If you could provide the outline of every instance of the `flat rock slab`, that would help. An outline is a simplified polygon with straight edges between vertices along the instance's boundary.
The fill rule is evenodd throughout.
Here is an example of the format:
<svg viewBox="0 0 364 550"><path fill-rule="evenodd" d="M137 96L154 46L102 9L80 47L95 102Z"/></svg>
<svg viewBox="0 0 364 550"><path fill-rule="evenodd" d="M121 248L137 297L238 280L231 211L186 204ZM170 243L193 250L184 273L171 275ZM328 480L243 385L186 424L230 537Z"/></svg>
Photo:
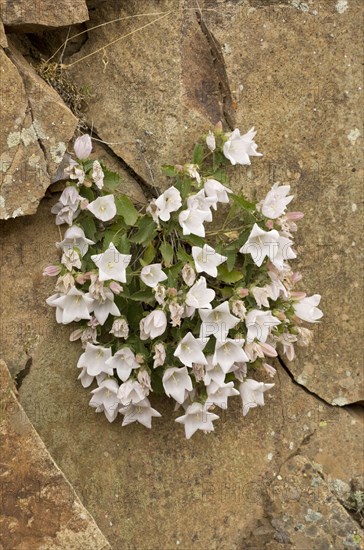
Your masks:
<svg viewBox="0 0 364 550"><path fill-rule="evenodd" d="M2 131L0 137L0 219L6 219L34 213L61 161L77 126L78 121L55 91L42 80L12 44L10 51L0 50L1 66L1 121Z"/></svg>
<svg viewBox="0 0 364 550"><path fill-rule="evenodd" d="M95 128L98 135L110 144L111 149L151 186L165 187L167 182L161 171L161 164L173 164L190 158L195 137L212 124L227 118L231 121L234 114L230 104L227 80L222 84L223 62L214 55L210 39L200 27L195 7L191 8L182 0L171 2L154 0L146 6L145 2L139 1L131 3L107 3L91 2L88 39L78 53L63 61L70 78L80 87L86 87L90 93L86 115L88 125ZM103 25L114 20L118 22Z"/></svg>
<svg viewBox="0 0 364 550"><path fill-rule="evenodd" d="M4 245L8 255L3 265L1 277L5 288L2 301L5 339L2 352L9 360L21 386L19 392L21 403L51 453L114 548L129 548L135 550L149 550L163 543L166 548L174 546L204 548L240 549L263 521L268 521L269 533L275 532L265 511L269 488L278 475L283 463L297 454L304 454L309 460L321 464L324 474L347 484L361 471L363 450L361 417L352 417L346 409L325 404L294 383L279 365L276 385L266 398L267 404L263 409L254 409L244 420L239 399L232 400L228 412L222 412L214 434L206 435L198 433L189 441L185 441L183 429L173 421L176 416L168 400L151 398L155 407L164 416L155 420L152 432L139 425L121 426L121 418L112 424L88 406L91 388L86 390L79 384L76 365L81 351L80 344L67 341L73 327L56 325L53 311L44 304L51 292L55 280L41 277L42 268L56 259L54 243L59 237L50 208L58 198L44 199L35 216L3 222ZM142 513L143 529L139 526Z"/></svg>
<svg viewBox="0 0 364 550"><path fill-rule="evenodd" d="M81 503L73 489L49 454L40 438L17 400L13 391L13 382L4 362L0 361L1 397L1 415L0 424L1 446L1 498L2 506L0 518L0 545L3 550L64 549L77 550L81 548L89 548L95 550L106 550L110 547L106 539L97 526L94 520Z"/></svg>
<svg viewBox="0 0 364 550"><path fill-rule="evenodd" d="M297 245L298 261L292 263L304 275L301 289L310 294L321 293L324 316L321 323L315 326L315 337L312 347L298 349L296 361L287 364L297 381L330 403L341 405L364 400L363 361L361 343L364 339L364 324L362 319L364 282L362 275L364 220L362 200L362 182L364 178L361 150L363 141L362 130L362 97L363 91L361 57L362 39L360 25L363 9L362 0L350 0L346 3L332 2L273 2L256 0L243 5L228 1L203 13L206 25L222 45L224 60L236 111L238 128L247 129L254 125L258 131L256 140L265 156L253 160L251 168L242 167L234 179L234 189L243 189L252 197L262 198L274 182L290 183L296 196L290 210L304 211L306 217L298 223ZM345 4L347 9L341 9L339 4Z"/></svg>
<svg viewBox="0 0 364 550"><path fill-rule="evenodd" d="M312 548L319 550L336 549L336 548L360 550L363 548L364 532L357 521L333 494L332 483L326 480L319 465L313 463L304 456L299 455L291 457L283 464L278 475L267 490L266 513L269 521L260 523L243 548L264 548L268 550L276 550L283 549L288 547L297 550Z"/></svg>
<svg viewBox="0 0 364 550"><path fill-rule="evenodd" d="M88 12L85 0L55 0L35 0L30 2L27 0L0 0L0 12L3 22L13 30L28 32L36 31L43 27L60 27L83 22L88 20Z"/></svg>

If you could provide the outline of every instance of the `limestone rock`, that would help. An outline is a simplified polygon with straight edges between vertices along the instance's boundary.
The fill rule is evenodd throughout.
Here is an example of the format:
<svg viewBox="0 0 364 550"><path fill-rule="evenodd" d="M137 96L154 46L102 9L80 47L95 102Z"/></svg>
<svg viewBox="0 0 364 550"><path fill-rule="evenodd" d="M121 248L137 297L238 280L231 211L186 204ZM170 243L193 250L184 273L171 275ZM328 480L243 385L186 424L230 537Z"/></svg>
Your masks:
<svg viewBox="0 0 364 550"><path fill-rule="evenodd" d="M109 148L106 148L101 144L95 141L93 143L93 149L92 156L104 162L105 165L111 170L119 174L121 181L120 192L128 196L137 204L145 204L146 202L144 191L139 184L122 164L118 158Z"/></svg>
<svg viewBox="0 0 364 550"><path fill-rule="evenodd" d="M49 454L44 445L15 396L13 389L13 382L4 362L0 361L1 399L1 417L0 421L1 447L1 491L2 503L0 519L0 544L3 549L21 550L35 548L41 548L46 550L66 548L72 550L83 548L92 548L96 550L105 550L110 547L94 520L81 503L74 490Z"/></svg>
<svg viewBox="0 0 364 550"><path fill-rule="evenodd" d="M23 32L31 32L43 27L60 27L83 22L88 20L88 12L85 0L72 0L72 2L65 0L36 0L32 2L25 0L18 0L15 2L12 0L0 0L0 12L3 22L13 30L20 30Z"/></svg>
<svg viewBox="0 0 364 550"><path fill-rule="evenodd" d="M6 36L3 23L0 17L0 46L3 48L7 47L7 45L8 45Z"/></svg>
<svg viewBox="0 0 364 550"><path fill-rule="evenodd" d="M68 142L73 135L77 124L77 120L63 102L55 91L46 84L35 72L16 49L12 46L9 56L1 49L2 73L1 84L2 130L0 138L0 166L1 170L0 189L0 220L34 213L50 182L66 150Z"/></svg>
<svg viewBox="0 0 364 550"><path fill-rule="evenodd" d="M329 548L351 548L358 550L363 549L364 532L343 506L335 497L321 472L308 460L302 456L295 456L284 464L280 471L280 479L276 479L269 489L268 493L272 507L269 512L274 530L273 537L274 541L283 544L283 549L288 543L292 549L310 548L317 548L317 550L325 550ZM273 542L265 545L268 550L282 547Z"/></svg>
<svg viewBox="0 0 364 550"><path fill-rule="evenodd" d="M40 277L42 268L56 259L54 244L58 237L53 215L48 212L57 198L44 199L34 217L5 221L2 234L8 250L7 261L3 262L2 280L6 283L3 293L3 319L11 319L11 327L5 324L2 332L7 335L3 349L4 357L11 359L17 353L32 357L32 365L28 373L21 373L20 400L47 447L70 481L112 545L117 548L129 546L144 550L163 541L165 547L175 546L177 540L186 547L207 548L214 544L222 548L237 550L243 547L248 533L266 530L270 537L275 531L265 512L269 488L286 460L300 452L321 468L325 475L348 485L361 472L363 448L361 420L349 414L347 410L326 405L294 384L279 364L275 388L266 397L266 407L249 411L247 418L242 417L239 397L231 401L228 412L222 411L214 435L196 434L190 441L186 441L182 430L174 421L176 414L166 398L152 399L153 405L164 416L155 420L152 432L139 425L121 426L121 418L112 424L88 406L90 388L85 390L77 380L77 361L81 351L79 344L68 342L72 327L56 325L53 310L45 306L45 299L52 293L54 279ZM138 525L143 512L143 531ZM103 463L103 469L94 466ZM13 361L13 374L17 371ZM91 448L93 462L89 460ZM34 238L29 245L29 235Z"/></svg>
<svg viewBox="0 0 364 550"><path fill-rule="evenodd" d="M51 292L55 281L42 276L42 271L44 267L57 261L58 257L55 242L60 239L60 235L54 223L54 215L49 211L58 199L54 198L43 200L38 215L24 217L14 225L12 220L0 221L1 233L1 260L0 273L2 294L3 298L0 305L1 317L1 356L5 359L10 371L14 377L23 369L33 354L40 341L47 333L50 314L43 298L39 298L39 292Z"/></svg>
<svg viewBox="0 0 364 550"><path fill-rule="evenodd" d="M342 405L364 400L362 349L359 342L363 341L362 302L358 297L363 295L362 263L363 259L363 217L361 197L364 175L360 160L361 135L360 126L362 71L358 54L362 45L358 22L363 6L361 0L350 0L348 9L341 15L332 3L276 3L261 1L239 4L224 1L219 8L203 12L206 25L221 43L228 77L236 108L237 125L245 131L254 125L258 131L256 140L264 157L253 159L251 168L242 167L232 184L237 189L244 189L251 197L262 198L274 182L289 183L297 196L290 209L304 211L305 217L300 223L297 238L298 261L293 263L303 275L302 291L322 294L323 320L314 327L315 336L312 347L298 350L296 361L287 364L297 381L330 403ZM309 6L308 12L298 7Z"/></svg>
<svg viewBox="0 0 364 550"><path fill-rule="evenodd" d="M171 7L171 3L164 0L148 2L148 12L164 14L151 16L135 16L145 13L145 3L138 1L116 4L91 2L89 28L119 18L117 23L102 26L89 32L89 37L79 52L64 62L69 75L78 86L85 86L91 93L86 114L87 125L94 127L100 138L108 142L113 151L150 185L165 186L166 182L160 170L161 164L171 164L189 159L195 138L225 116L232 118L227 81L221 88L221 74L224 70L208 39L199 25L195 7L188 9L184 1L180 0ZM112 40L114 45L105 47ZM215 52L219 46L215 43Z"/></svg>

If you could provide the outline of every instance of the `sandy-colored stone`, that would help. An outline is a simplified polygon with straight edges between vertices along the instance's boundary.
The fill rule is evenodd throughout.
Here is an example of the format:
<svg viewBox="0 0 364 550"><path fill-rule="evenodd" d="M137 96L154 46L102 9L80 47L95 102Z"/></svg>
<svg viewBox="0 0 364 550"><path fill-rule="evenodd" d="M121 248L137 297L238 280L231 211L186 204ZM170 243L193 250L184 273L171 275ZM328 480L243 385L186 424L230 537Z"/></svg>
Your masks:
<svg viewBox="0 0 364 550"><path fill-rule="evenodd" d="M0 53L2 62L1 95L1 114L0 159L1 164L0 185L0 220L34 213L62 159L69 141L73 135L77 124L77 120L63 102L56 92L45 83L35 72L13 45L7 56L2 49Z"/></svg>
<svg viewBox="0 0 364 550"><path fill-rule="evenodd" d="M146 198L142 188L135 180L121 163L117 156L101 144L94 141L93 144L93 149L92 156L102 161L107 167L109 169L119 174L121 181L119 191L132 199L134 203L142 205L146 203Z"/></svg>
<svg viewBox="0 0 364 550"><path fill-rule="evenodd" d="M343 548L351 548L358 550L364 549L364 532L356 521L334 495L320 468L303 456L297 455L287 460L283 465L277 477L268 489L265 512L270 521L260 524L245 542L244 548L264 548L271 550L277 550L289 547L295 550L314 548L320 550Z"/></svg>
<svg viewBox="0 0 364 550"><path fill-rule="evenodd" d="M1 414L0 423L1 447L1 488L0 545L3 550L62 549L78 550L80 548L91 548L95 550L105 550L111 547L97 526L93 518L83 506L73 489L49 454L44 445L15 396L11 377L4 362L0 361L1 392L0 397Z"/></svg>
<svg viewBox="0 0 364 550"><path fill-rule="evenodd" d="M295 383L279 365L274 388L266 397L266 407L241 415L239 398L232 399L228 412L223 412L214 434L197 434L187 442L167 399L152 399L153 404L162 414L150 432L139 424L121 428L121 418L112 424L88 406L89 394L76 379L80 345L67 342L71 327L57 326L44 300L52 292L53 280L42 280L40 270L55 257L54 241L59 239L49 209L53 200L45 199L35 217L6 221L4 248L11 251L1 274L6 283L2 306L15 331L25 326L27 338L21 339L6 329L4 353L15 375L32 355L32 364L20 387L20 401L49 449L115 549L149 550L153 548L279 550L290 546L294 550L321 549L321 537L325 548L361 548L359 529L340 502L362 470L363 444L363 416L361 408L330 406ZM337 9L336 3L251 0L240 5L233 2L201 2L205 24L221 44L239 127L244 130L255 124L259 132L256 139L266 156L254 160L251 169L242 168L232 185L260 197L274 181L289 181L298 196L293 208L307 212L298 236L299 266L305 274L304 289L323 294L324 321L316 327L315 343L289 367L298 381L327 401L342 405L362 399L360 341L361 326L359 239L360 230L359 149L362 138L358 106L361 81L359 70L359 0L349 0L347 10ZM148 183L165 184L158 176L159 163L180 160L195 138L223 113L222 94L211 59L197 57L195 52L210 52L211 43L198 25L195 9L177 12L72 67L70 73L78 85L90 85L93 95L87 116L101 138ZM72 62L152 19L143 17L143 23L131 20L92 31L80 52L65 62ZM91 24L145 11L145 5L135 1L122 10L106 5L95 10ZM40 256L25 252L31 238ZM168 4L148 5L153 12L171 8ZM302 498L291 500L297 490Z"/></svg>
<svg viewBox="0 0 364 550"><path fill-rule="evenodd" d="M43 27L60 27L83 22L88 20L88 12L85 0L55 0L36 0L32 1L24 0L0 0L0 13L4 24L12 28L12 30L18 30L24 32L33 32Z"/></svg>
<svg viewBox="0 0 364 550"><path fill-rule="evenodd" d="M3 23L0 17L0 46L3 48L7 47L7 45L8 45L6 36Z"/></svg>
<svg viewBox="0 0 364 550"><path fill-rule="evenodd" d="M13 376L19 373L25 366L32 356L39 342L45 337L52 314L44 302L45 295L52 292L54 285L54 279L46 278L41 275L44 267L57 261L58 257L55 242L60 239L60 234L54 222L54 215L49 211L58 199L55 197L43 200L37 216L26 216L14 223L1 221L1 262L0 271L2 298L0 306L1 314L1 355L6 362Z"/></svg>
<svg viewBox="0 0 364 550"><path fill-rule="evenodd" d="M362 145L362 102L361 33L359 23L363 10L362 0L349 0L347 11L339 13L334 2L306 2L307 11L302 2L273 3L258 1L241 4L226 2L214 6L215 10L203 12L206 23L223 46L223 53L230 85L235 102L237 125L244 130L254 125L258 131L256 140L265 156L254 160L250 169L242 167L234 182L235 188L244 188L251 196L262 197L275 181L289 182L297 196L290 209L305 211L305 218L299 224L297 239L298 261L293 263L304 275L301 288L309 294L320 293L325 316L320 324L316 326L313 346L298 350L297 361L288 364L297 381L329 402L341 405L364 400L362 345L364 328L362 313L364 305L363 279L362 275L364 219L361 199L364 174L360 149ZM211 7L211 2L204 2L205 8Z"/></svg>
<svg viewBox="0 0 364 550"><path fill-rule="evenodd" d="M8 284L3 295L4 319L10 317L15 331L24 329L22 339L10 334L4 352L11 359L14 349L22 350L18 340L29 342L31 347L32 364L20 387L20 400L47 447L81 497L83 503L91 512L114 548L127 548L147 550L156 546L173 547L180 541L180 547L240 549L250 532L256 532L265 513L268 490L286 459L300 453L321 466L325 475L348 484L361 471L363 448L361 419L350 416L346 410L324 404L292 382L284 370L280 369L275 387L269 394L265 408L251 411L246 418L242 417L239 398L232 400L228 411L216 425L216 433L211 435L197 434L189 441L185 441L183 429L173 421L177 415L167 399L152 397L153 405L163 414L162 418L155 419L152 432L139 425L121 428L121 417L113 425L87 405L91 395L79 383L76 365L81 349L78 343L71 344L67 339L72 328L55 324L54 311L45 306L45 299L51 293L54 280L43 279L40 273L45 264L54 262L56 254L53 244L58 235L50 209L57 197L43 200L37 214L31 217L4 222L5 243L18 243L3 267L2 280ZM34 238L33 248L40 251L38 256L25 246L30 233ZM143 518L143 529L139 529L141 513Z"/></svg>
<svg viewBox="0 0 364 550"><path fill-rule="evenodd" d="M122 17L117 23L103 26L89 32L89 37L79 52L64 62L70 76L78 87L86 86L91 93L86 114L88 125L95 128L98 135L110 145L111 149L150 185L165 186L166 181L160 170L161 164L169 164L190 158L194 140L201 132L224 117L224 112L232 114L227 90L222 93L219 78L223 68L219 67L219 75L207 38L201 29L194 9L190 9L183 0L159 1L148 2L147 10L145 2L101 4L90 2L90 27ZM169 15L133 17L150 12ZM115 44L106 47L114 39ZM98 54L91 54L101 48Z"/></svg>

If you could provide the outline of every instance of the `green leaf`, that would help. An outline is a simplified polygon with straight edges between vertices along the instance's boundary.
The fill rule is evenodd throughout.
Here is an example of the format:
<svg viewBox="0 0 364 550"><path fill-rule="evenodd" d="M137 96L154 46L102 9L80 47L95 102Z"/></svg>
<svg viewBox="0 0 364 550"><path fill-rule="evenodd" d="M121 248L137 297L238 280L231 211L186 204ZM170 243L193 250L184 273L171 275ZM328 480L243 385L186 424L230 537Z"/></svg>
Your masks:
<svg viewBox="0 0 364 550"><path fill-rule="evenodd" d="M229 183L229 179L227 173L222 170L218 169L212 174L214 178L225 185Z"/></svg>
<svg viewBox="0 0 364 550"><path fill-rule="evenodd" d="M225 264L218 267L218 279L226 283L234 283L240 280L244 277L244 275L241 271L235 270L231 270L230 272Z"/></svg>
<svg viewBox="0 0 364 550"><path fill-rule="evenodd" d="M222 296L227 299L233 296L234 292L233 288L231 287L221 287L220 290Z"/></svg>
<svg viewBox="0 0 364 550"><path fill-rule="evenodd" d="M189 236L184 236L183 239L189 243L194 246L203 247L205 243L206 242L204 238L194 235L187 235Z"/></svg>
<svg viewBox="0 0 364 550"><path fill-rule="evenodd" d="M93 159L89 159L82 162L82 164L83 168L86 173L92 168L94 161Z"/></svg>
<svg viewBox="0 0 364 550"><path fill-rule="evenodd" d="M168 279L168 285L171 287L175 287L177 286L177 282L180 272L182 268L182 262L179 262L167 270Z"/></svg>
<svg viewBox="0 0 364 550"><path fill-rule="evenodd" d="M124 220L127 225L131 226L135 225L136 222L139 216L138 212L135 208L131 200L125 195L121 195L120 197L115 197L115 201L117 212L120 216L122 216Z"/></svg>
<svg viewBox="0 0 364 550"><path fill-rule="evenodd" d="M130 300L148 303L151 303L155 301L155 298L151 290L147 289L148 290L141 290L130 295L129 298Z"/></svg>
<svg viewBox="0 0 364 550"><path fill-rule="evenodd" d="M114 231L106 230L103 234L103 248L106 250L109 246L111 242L113 243L116 248L118 247L118 243L120 234L116 234L116 232Z"/></svg>
<svg viewBox="0 0 364 550"><path fill-rule="evenodd" d="M94 219L90 216L87 216L80 222L83 228L87 238L92 239L90 240L95 240L96 233L97 231Z"/></svg>
<svg viewBox="0 0 364 550"><path fill-rule="evenodd" d="M193 163L199 165L202 163L203 157L203 148L202 144L196 144L194 148L193 157Z"/></svg>
<svg viewBox="0 0 364 550"><path fill-rule="evenodd" d="M124 234L123 232L120 238L118 238L118 249L120 253L125 254L129 254L131 246L130 241L126 232Z"/></svg>
<svg viewBox="0 0 364 550"><path fill-rule="evenodd" d="M240 195L230 194L230 197L242 208L247 211L251 212L255 210L256 206L255 204L248 201L242 196Z"/></svg>
<svg viewBox="0 0 364 550"><path fill-rule="evenodd" d="M140 260L141 265L145 266L151 264L156 255L157 252L152 242L150 242L146 248L142 260Z"/></svg>
<svg viewBox="0 0 364 550"><path fill-rule="evenodd" d="M232 271L236 261L237 255L238 254L234 251L226 251L227 261L226 260L226 265L228 272L230 272Z"/></svg>
<svg viewBox="0 0 364 550"><path fill-rule="evenodd" d="M164 241L161 245L160 248L161 253L166 267L170 267L173 261L174 254L173 247L168 243Z"/></svg>
<svg viewBox="0 0 364 550"><path fill-rule="evenodd" d="M139 334L139 324L144 314L144 310L142 304L142 303L134 301L129 303L123 307L119 307L120 311L127 316L128 322L131 327L135 330L136 334ZM130 299L128 296L128 300Z"/></svg>
<svg viewBox="0 0 364 550"><path fill-rule="evenodd" d="M130 241L140 244L146 244L152 241L156 234L156 225L152 218L148 217L143 217L139 219L137 224L139 229L135 235L130 238Z"/></svg>
<svg viewBox="0 0 364 550"><path fill-rule="evenodd" d="M95 200L96 196L94 192L91 188L83 186L81 195L86 198L89 202L91 202Z"/></svg>
<svg viewBox="0 0 364 550"><path fill-rule="evenodd" d="M174 177L177 175L177 171L174 165L163 165L162 168L163 172L169 177Z"/></svg>
<svg viewBox="0 0 364 550"><path fill-rule="evenodd" d="M103 191L111 192L112 193L118 190L120 190L121 186L121 178L119 174L108 169L101 163L102 168L104 173L104 184Z"/></svg>
<svg viewBox="0 0 364 550"><path fill-rule="evenodd" d="M177 251L177 255L178 259L184 262L189 262L193 264L193 258L186 252L182 249L180 249Z"/></svg>

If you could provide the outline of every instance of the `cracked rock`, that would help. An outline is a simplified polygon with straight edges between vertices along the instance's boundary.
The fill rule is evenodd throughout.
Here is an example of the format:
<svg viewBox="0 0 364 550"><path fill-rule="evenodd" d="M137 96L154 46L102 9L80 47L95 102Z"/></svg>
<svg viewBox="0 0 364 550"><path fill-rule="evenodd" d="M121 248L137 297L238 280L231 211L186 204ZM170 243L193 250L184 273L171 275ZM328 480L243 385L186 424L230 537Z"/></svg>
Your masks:
<svg viewBox="0 0 364 550"><path fill-rule="evenodd" d="M126 4L89 2L90 17L89 28L121 17L119 22L88 31L88 39L78 53L63 61L69 76L78 87L87 87L91 95L85 115L89 127L94 127L100 138L109 143L111 149L131 167L146 183L163 188L168 184L160 169L160 165L180 162L190 157L192 145L200 133L224 118L224 104L229 86L225 80L223 92L221 88L222 75L215 68L222 61L213 56L210 45L198 22L195 10L183 0L177 2L155 1L148 3L148 12L169 13L163 17L157 15L127 19L134 14L145 13L145 2L136 1ZM115 44L106 47L113 39Z"/></svg>
<svg viewBox="0 0 364 550"><path fill-rule="evenodd" d="M269 511L274 529L273 539L278 542L289 544L293 549L312 548L323 550L341 548L360 550L364 539L364 532L331 491L329 485L312 463L305 456L296 456L285 463L281 470L282 480L275 480L268 490L270 502ZM277 548L274 544L268 543L265 548L270 549Z"/></svg>
<svg viewBox="0 0 364 550"><path fill-rule="evenodd" d="M0 393L2 413L0 421L0 432L2 443L0 475L1 475L1 485L0 546L5 550L9 549L16 550L38 548L46 550L66 548L70 550L77 550L81 548L91 548L95 550L106 550L111 547L91 516L81 503L74 490L51 457L15 396L11 377L4 362L0 360Z"/></svg>
<svg viewBox="0 0 364 550"><path fill-rule="evenodd" d="M61 161L77 125L77 120L54 90L45 83L12 44L9 38L10 50L0 50L2 75L1 80L1 113L2 131L0 137L0 219L7 219L34 213Z"/></svg>
<svg viewBox="0 0 364 550"><path fill-rule="evenodd" d="M364 401L362 342L364 338L363 305L362 300L364 279L362 275L363 251L363 221L362 194L363 168L361 162L362 135L358 134L361 122L362 67L359 58L362 40L358 25L363 6L362 0L348 0L349 8L341 15L335 8L335 2L315 2L251 0L243 3L228 1L213 9L203 12L206 25L220 42L229 44L222 51L236 109L237 126L245 130L254 125L258 131L256 139L263 156L247 168L235 171L232 187L236 190L243 189L250 197L263 198L274 182L289 184L297 198L290 204L291 209L304 212L305 216L299 223L296 244L299 259L291 264L304 275L301 289L309 294L318 293L322 295L320 307L324 313L322 321L313 326L314 338L311 346L297 349L297 359L285 363L298 382L329 403L341 406ZM309 5L309 12L303 12L303 5Z"/></svg>
<svg viewBox="0 0 364 550"><path fill-rule="evenodd" d="M82 22L88 20L88 12L85 0L55 0L35 0L30 2L27 0L0 0L0 12L4 24L14 31L33 32L43 27L60 27Z"/></svg>

